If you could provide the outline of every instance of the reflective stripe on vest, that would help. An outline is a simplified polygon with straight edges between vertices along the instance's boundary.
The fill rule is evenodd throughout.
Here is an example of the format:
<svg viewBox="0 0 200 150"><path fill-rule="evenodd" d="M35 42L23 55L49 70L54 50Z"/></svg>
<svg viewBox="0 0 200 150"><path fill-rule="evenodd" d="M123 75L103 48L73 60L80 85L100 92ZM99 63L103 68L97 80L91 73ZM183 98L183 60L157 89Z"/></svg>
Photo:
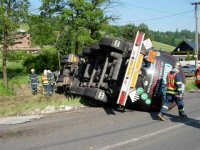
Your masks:
<svg viewBox="0 0 200 150"><path fill-rule="evenodd" d="M43 75L42 78L42 83L44 84L48 84L48 80L47 76Z"/></svg>
<svg viewBox="0 0 200 150"><path fill-rule="evenodd" d="M166 93L175 95L175 94L179 93L175 90L177 90L177 88L176 84L178 83L179 85L178 81L175 85L175 79L176 73L171 74L169 73L168 72L167 79L167 89Z"/></svg>

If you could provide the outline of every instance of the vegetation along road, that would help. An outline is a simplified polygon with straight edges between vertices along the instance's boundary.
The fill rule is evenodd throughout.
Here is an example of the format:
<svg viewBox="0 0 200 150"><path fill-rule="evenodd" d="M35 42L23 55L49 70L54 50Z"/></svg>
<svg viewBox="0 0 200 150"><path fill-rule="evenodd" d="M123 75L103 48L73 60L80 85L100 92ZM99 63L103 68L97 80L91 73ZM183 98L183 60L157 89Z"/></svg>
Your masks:
<svg viewBox="0 0 200 150"><path fill-rule="evenodd" d="M108 107L83 108L75 111L55 114L46 116L42 119L36 120L25 124L11 125L13 126L3 125L0 126L0 145L1 149L6 150L16 149L17 150L59 150L63 149L76 150L85 150L92 149L107 150L111 149L124 150L142 150L146 149L151 150L157 149L168 150L180 149L185 150L199 150L200 148L199 142L200 136L200 100L200 92L195 92L193 93L185 93L185 99L186 111L189 117L188 119L179 119L177 116L177 108L172 109L164 122L157 121L156 113L150 113L127 110L124 112L119 111L114 108Z"/></svg>

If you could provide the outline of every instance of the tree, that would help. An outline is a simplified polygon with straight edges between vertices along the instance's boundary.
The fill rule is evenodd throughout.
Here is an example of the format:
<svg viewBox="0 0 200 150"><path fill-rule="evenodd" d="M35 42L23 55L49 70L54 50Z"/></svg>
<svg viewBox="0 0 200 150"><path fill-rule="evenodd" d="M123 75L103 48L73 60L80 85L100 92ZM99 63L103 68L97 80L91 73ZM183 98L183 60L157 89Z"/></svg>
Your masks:
<svg viewBox="0 0 200 150"><path fill-rule="evenodd" d="M31 35L31 40L35 45L39 45L41 47L45 45L54 45L56 40L56 31L55 27L57 26L56 22L53 18L52 20L47 18L42 17L38 15L33 15L29 16L29 27L30 27L29 31Z"/></svg>
<svg viewBox="0 0 200 150"><path fill-rule="evenodd" d="M145 33L145 38L151 38L151 34L147 25L143 23L141 24L137 27L137 31L138 30Z"/></svg>
<svg viewBox="0 0 200 150"><path fill-rule="evenodd" d="M99 40L102 35L101 33L105 28L109 21L115 19L115 17L110 15L110 16L105 15L106 8L112 4L109 0L42 0L41 15L46 18L51 18L52 16L56 16L60 18L60 22L61 26L60 31L60 37L59 39L65 40L68 42L61 42L58 40L57 46L63 45L59 43L65 43L67 48L73 48L73 50L66 49L68 50L66 51L72 51L76 53L77 54L83 46L90 44L97 40ZM59 49L63 49L63 47L56 47ZM63 37L65 38L67 39L63 39Z"/></svg>
<svg viewBox="0 0 200 150"><path fill-rule="evenodd" d="M133 24L128 24L122 27L122 33L121 33L123 38L130 41L134 41L133 40L137 32L137 27Z"/></svg>
<svg viewBox="0 0 200 150"><path fill-rule="evenodd" d="M27 18L29 3L29 1L27 0L1 0L0 3L0 34L2 49L3 53L2 58L2 62L3 78L4 86L7 87L7 55L9 46L11 46L15 41L17 37L16 36L16 30L19 26L19 23L25 21Z"/></svg>

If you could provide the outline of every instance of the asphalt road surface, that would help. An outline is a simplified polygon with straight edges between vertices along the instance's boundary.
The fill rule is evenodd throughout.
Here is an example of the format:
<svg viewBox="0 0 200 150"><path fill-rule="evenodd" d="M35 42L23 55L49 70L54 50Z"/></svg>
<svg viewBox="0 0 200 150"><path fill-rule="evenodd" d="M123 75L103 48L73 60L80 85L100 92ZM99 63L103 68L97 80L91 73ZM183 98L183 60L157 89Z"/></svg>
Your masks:
<svg viewBox="0 0 200 150"><path fill-rule="evenodd" d="M90 108L86 107L76 111L61 113L45 116L44 118L27 123L15 125L0 125L0 149L3 150L94 150L111 150L109 149L118 150L200 150L200 93L196 92L192 93L186 93L185 98L185 108L189 118L187 119L181 119L177 117L178 112L176 107L171 110L166 118L166 121L162 122L157 120L156 113L150 113L128 110L125 112L121 112L108 107Z"/></svg>

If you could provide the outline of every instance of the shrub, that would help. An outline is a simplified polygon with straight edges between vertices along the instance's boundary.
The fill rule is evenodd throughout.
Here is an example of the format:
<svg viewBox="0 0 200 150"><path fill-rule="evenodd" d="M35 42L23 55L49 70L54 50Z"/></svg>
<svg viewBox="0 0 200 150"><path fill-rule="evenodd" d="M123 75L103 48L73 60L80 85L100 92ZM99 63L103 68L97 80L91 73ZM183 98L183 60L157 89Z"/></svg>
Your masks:
<svg viewBox="0 0 200 150"><path fill-rule="evenodd" d="M23 62L23 64L24 68L25 66L26 72L30 72L30 71L33 67L36 71L36 73L40 73L43 72L44 69L49 69L53 71L57 70L58 68L59 70L58 57L57 52L54 48L48 47L41 50L41 53L37 55L29 55Z"/></svg>
<svg viewBox="0 0 200 150"><path fill-rule="evenodd" d="M26 53L28 52L18 51L9 51L8 54L8 61L17 61L25 59L29 54Z"/></svg>

